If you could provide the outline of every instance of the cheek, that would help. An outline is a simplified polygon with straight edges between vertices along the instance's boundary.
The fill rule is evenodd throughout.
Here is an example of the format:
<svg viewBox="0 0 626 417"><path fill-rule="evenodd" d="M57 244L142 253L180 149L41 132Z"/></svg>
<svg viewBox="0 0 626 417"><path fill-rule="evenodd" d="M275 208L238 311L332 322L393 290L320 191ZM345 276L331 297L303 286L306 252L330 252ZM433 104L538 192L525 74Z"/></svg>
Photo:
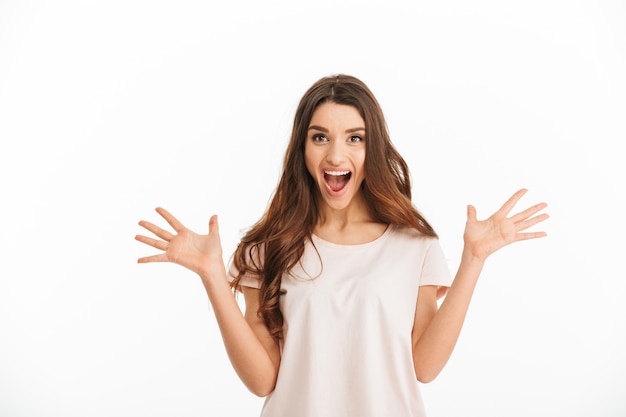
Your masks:
<svg viewBox="0 0 626 417"><path fill-rule="evenodd" d="M304 157L307 170L311 176L315 177L315 172L317 171L317 167L315 154L311 148L308 144L305 148Z"/></svg>
<svg viewBox="0 0 626 417"><path fill-rule="evenodd" d="M362 149L354 153L353 159L355 166L359 171L361 175L365 175L365 164L366 154L365 149Z"/></svg>

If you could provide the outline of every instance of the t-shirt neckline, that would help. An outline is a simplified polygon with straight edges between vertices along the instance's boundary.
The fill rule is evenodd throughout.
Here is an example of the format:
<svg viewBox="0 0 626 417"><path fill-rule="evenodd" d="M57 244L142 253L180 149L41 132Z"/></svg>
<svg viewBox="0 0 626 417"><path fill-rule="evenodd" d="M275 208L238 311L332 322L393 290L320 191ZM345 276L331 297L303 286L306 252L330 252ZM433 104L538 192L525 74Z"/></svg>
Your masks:
<svg viewBox="0 0 626 417"><path fill-rule="evenodd" d="M331 242L322 238L314 233L312 233L312 240L315 245L319 244L330 247L346 249L357 249L364 248L375 245L387 239L387 237L391 232L394 225L388 224L386 228L383 233L374 239L368 242L356 244L342 244Z"/></svg>

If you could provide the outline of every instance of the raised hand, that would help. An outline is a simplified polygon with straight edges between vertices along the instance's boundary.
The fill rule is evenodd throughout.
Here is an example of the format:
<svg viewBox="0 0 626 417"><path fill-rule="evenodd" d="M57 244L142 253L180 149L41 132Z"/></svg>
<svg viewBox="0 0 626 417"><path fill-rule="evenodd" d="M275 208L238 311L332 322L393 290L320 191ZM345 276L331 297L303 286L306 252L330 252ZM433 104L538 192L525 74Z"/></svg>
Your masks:
<svg viewBox="0 0 626 417"><path fill-rule="evenodd" d="M187 228L165 209L157 207L156 211L169 223L175 233L171 233L147 221L140 221L139 225L151 232L160 239L139 235L135 236L136 240L162 251L160 254L139 258L138 263L161 262L172 262L185 267L203 276L208 273L214 268L224 268L217 216L211 216L209 223L209 232L205 235L198 234Z"/></svg>
<svg viewBox="0 0 626 417"><path fill-rule="evenodd" d="M535 215L540 211L547 207L547 203L539 203L508 218L509 214L520 199L528 190L522 189L514 194L500 209L485 220L477 221L476 208L469 204L467 211L467 220L464 235L465 250L470 254L482 260L499 249L511 243L523 240L538 238L546 236L546 232L521 232L549 218L548 214L544 213Z"/></svg>

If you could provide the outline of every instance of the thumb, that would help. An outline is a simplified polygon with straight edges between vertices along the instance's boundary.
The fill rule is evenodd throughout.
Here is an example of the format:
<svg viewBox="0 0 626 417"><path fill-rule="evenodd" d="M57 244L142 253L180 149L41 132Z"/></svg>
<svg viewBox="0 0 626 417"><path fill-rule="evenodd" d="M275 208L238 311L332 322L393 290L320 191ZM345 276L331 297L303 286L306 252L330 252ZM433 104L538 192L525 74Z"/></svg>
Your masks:
<svg viewBox="0 0 626 417"><path fill-rule="evenodd" d="M218 219L217 215L212 215L209 221L209 234L217 234L219 237L219 228Z"/></svg>
<svg viewBox="0 0 626 417"><path fill-rule="evenodd" d="M467 208L467 217L468 221L475 221L477 220L476 209L473 205L468 205Z"/></svg>

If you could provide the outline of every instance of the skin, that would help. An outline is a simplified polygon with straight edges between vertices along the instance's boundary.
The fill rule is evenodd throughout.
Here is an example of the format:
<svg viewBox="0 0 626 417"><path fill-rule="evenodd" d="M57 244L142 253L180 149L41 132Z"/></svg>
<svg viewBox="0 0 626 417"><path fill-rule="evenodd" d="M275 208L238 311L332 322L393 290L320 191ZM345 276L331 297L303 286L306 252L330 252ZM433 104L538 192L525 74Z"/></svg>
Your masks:
<svg viewBox="0 0 626 417"><path fill-rule="evenodd" d="M217 216L211 216L207 234L198 234L187 228L165 209L157 207L158 212L172 228L173 233L146 221L138 224L157 237L137 235L136 240L161 251L161 253L137 259L139 263L172 262L187 268L199 275L212 305L229 358L237 374L250 391L259 396L266 396L274 389L280 364L280 350L256 312L259 305L257 289L242 287L247 308L243 314L231 292L222 255ZM464 236L464 247L459 268L443 302L437 308L437 300L445 291L434 286L422 286L419 291L412 334L414 367L416 378L422 382L432 381L445 366L458 339L475 286L487 258L501 248L515 242L544 237L545 232L523 232L529 228L547 219L548 215L540 212L548 206L544 203L536 204L515 214L509 214L527 190L521 189L508 199L499 210L484 220L478 220L475 207L468 205ZM383 233L387 226L372 219L359 190L361 182L365 179L364 166L367 139L365 125L357 110L350 106L324 103L313 113L305 148L306 167L318 186L320 202L320 216L314 232L323 239L340 244L357 244L372 241ZM337 194L328 190L323 171L351 171L351 178L345 188Z"/></svg>
<svg viewBox="0 0 626 417"><path fill-rule="evenodd" d="M387 225L375 221L371 216L363 198L360 188L365 176L364 170L367 138L366 137L365 123L356 109L351 106L332 103L324 103L318 107L311 118L305 148L305 162L307 169L318 185L320 203L320 217L314 233L324 239L339 244L357 244L372 241L383 233ZM337 193L329 189L324 176L325 171L350 171L351 177L344 189Z"/></svg>

